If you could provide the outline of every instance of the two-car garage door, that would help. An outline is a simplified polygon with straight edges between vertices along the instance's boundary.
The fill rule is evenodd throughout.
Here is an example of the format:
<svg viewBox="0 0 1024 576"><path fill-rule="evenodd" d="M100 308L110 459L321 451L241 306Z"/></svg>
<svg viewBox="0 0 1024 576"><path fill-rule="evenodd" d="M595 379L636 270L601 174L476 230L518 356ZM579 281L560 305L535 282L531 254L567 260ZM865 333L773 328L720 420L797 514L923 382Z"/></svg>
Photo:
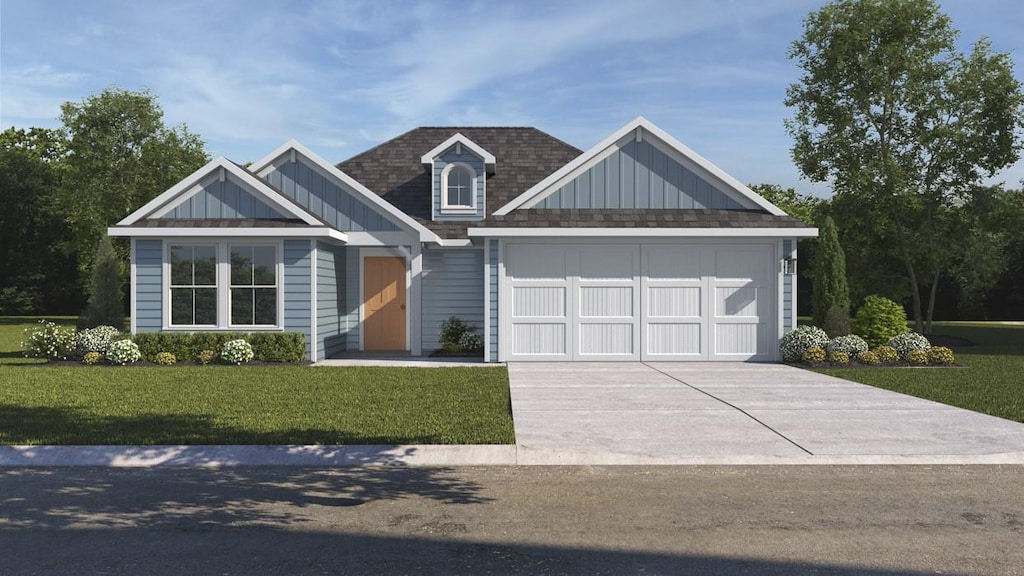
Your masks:
<svg viewBox="0 0 1024 576"><path fill-rule="evenodd" d="M506 243L504 253L505 269L501 312L505 360L772 360L774 325L776 262L774 244L732 245L686 244L617 244L597 245Z"/></svg>

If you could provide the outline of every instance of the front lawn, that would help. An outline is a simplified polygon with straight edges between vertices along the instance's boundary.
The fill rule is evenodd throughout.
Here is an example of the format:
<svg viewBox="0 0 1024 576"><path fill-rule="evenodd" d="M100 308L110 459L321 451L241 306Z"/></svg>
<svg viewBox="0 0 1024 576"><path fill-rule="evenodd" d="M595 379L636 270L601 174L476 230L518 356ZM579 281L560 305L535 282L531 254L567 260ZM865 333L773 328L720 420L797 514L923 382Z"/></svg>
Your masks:
<svg viewBox="0 0 1024 576"><path fill-rule="evenodd" d="M1024 326L989 323L936 323L934 333L962 338L975 342L975 346L953 347L957 362L966 368L864 368L818 369L814 371L850 380L1024 423Z"/></svg>
<svg viewBox="0 0 1024 576"><path fill-rule="evenodd" d="M0 383L0 444L493 444L514 443L507 375L504 368L415 368L262 366L86 367L19 365L21 328L34 325L34 319L0 319Z"/></svg>

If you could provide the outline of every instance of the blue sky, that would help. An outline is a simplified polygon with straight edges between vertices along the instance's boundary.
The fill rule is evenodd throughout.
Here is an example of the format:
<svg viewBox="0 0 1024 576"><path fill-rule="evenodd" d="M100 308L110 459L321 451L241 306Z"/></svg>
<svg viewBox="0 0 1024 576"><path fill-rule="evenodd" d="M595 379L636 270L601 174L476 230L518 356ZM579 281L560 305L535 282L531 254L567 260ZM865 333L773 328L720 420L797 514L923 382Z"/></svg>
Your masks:
<svg viewBox="0 0 1024 576"><path fill-rule="evenodd" d="M183 123L206 140L210 152L239 162L254 161L292 137L331 161L339 161L412 128L424 125L530 125L586 150L637 115L642 115L744 182L772 182L827 196L828 187L801 179L789 156L790 141L782 126L789 112L782 104L785 90L799 75L786 56L787 46L802 33L802 19L824 2L799 0L568 0L531 2L471 1L280 1L4 0L0 8L0 127L57 126L60 102L80 100L111 85L134 90L148 87L158 96L169 124ZM1024 4L1018 0L947 0L941 5L962 33L963 50L982 35L990 36L996 50L1013 52L1018 78L1024 78ZM996 178L1016 187L1024 176L1024 163L1019 163Z"/></svg>

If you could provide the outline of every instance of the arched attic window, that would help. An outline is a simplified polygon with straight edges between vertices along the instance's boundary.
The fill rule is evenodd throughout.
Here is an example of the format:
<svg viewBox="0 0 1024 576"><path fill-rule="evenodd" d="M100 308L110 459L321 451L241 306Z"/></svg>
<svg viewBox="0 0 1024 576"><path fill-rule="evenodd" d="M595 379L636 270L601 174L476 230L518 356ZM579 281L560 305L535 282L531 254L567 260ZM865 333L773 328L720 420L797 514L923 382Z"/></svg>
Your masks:
<svg viewBox="0 0 1024 576"><path fill-rule="evenodd" d="M476 178L475 172L469 165L461 163L454 163L447 166L442 173L442 210L475 210L476 206L475 182Z"/></svg>

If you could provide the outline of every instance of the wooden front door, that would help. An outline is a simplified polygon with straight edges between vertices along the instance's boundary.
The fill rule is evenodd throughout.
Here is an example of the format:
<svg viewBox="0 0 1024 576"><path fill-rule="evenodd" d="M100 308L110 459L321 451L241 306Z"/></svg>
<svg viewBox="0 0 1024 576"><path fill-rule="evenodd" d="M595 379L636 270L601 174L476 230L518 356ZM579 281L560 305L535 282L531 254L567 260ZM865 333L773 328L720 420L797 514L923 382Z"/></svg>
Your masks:
<svg viewBox="0 0 1024 576"><path fill-rule="evenodd" d="M403 257L367 257L364 261L364 350L389 351L406 349L406 264Z"/></svg>

